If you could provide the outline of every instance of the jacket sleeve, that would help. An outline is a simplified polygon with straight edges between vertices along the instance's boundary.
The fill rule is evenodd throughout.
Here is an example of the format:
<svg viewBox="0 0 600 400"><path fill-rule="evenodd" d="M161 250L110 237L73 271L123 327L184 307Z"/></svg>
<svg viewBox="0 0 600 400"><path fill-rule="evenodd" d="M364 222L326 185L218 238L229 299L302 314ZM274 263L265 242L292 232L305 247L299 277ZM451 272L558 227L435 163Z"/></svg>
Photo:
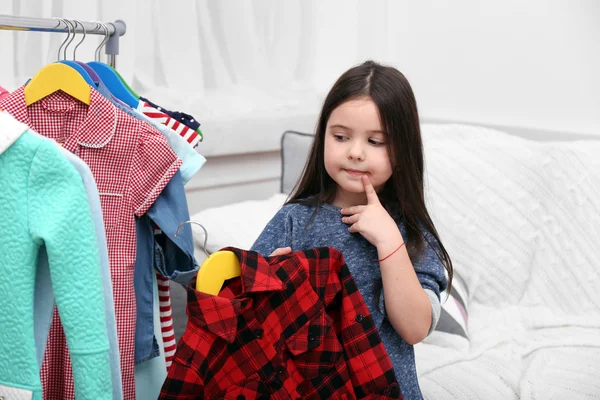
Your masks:
<svg viewBox="0 0 600 400"><path fill-rule="evenodd" d="M387 353L374 322L355 282L340 252L338 252L336 261L337 267L330 270L339 276L339 282L332 272L329 280L337 286L341 283L341 303L328 301L332 294L330 290L326 290L325 301L327 306L332 306L326 311L333 319L337 334L343 349L346 362L357 398L382 399L394 399L401 398L400 388L395 375L393 365Z"/></svg>
<svg viewBox="0 0 600 400"><path fill-rule="evenodd" d="M87 197L81 177L72 165L60 153L52 142L43 142L38 149L30 167L27 197L30 233L34 241L40 245L45 244L49 263L53 291L71 357L76 399L110 399L112 392L108 352L108 343L98 243Z"/></svg>
<svg viewBox="0 0 600 400"><path fill-rule="evenodd" d="M162 276L185 285L196 275L199 267L194 257L194 245L191 224L183 224L179 230L180 223L190 220L188 206L181 172L177 171L148 210L147 215L163 231L154 238L155 256L155 268Z"/></svg>

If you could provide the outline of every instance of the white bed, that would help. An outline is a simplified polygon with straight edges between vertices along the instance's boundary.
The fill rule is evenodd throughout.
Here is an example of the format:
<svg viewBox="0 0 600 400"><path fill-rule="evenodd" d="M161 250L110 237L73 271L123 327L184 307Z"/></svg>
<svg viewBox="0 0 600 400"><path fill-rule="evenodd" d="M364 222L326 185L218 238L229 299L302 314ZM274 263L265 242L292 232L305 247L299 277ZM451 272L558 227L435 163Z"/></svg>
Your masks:
<svg viewBox="0 0 600 400"><path fill-rule="evenodd" d="M600 399L600 235L600 139L596 137L539 132L525 129L499 130L461 124L428 123L422 126L426 163L426 188L428 208L454 263L456 277L465 284L468 314L468 337L437 331L415 347L422 391L427 399ZM282 193L274 193L266 200L247 201L206 209L191 216L208 230L208 250L215 251L226 246L249 248L264 226L283 203L303 164L311 136L287 134L283 144ZM202 262L204 233L195 225L196 256ZM174 309L182 310L183 304L175 304Z"/></svg>

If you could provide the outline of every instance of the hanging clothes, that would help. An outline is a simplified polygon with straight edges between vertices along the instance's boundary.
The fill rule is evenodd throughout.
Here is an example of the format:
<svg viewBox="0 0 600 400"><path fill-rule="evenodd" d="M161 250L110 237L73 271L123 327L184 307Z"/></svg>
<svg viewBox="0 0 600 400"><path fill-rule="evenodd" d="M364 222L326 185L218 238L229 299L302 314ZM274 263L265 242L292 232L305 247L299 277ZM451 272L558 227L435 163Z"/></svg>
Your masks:
<svg viewBox="0 0 600 400"><path fill-rule="evenodd" d="M190 228L184 226L178 236L174 236L176 229L168 229L174 222L180 223L189 220L189 213L185 192L183 187L204 164L207 160L194 150L192 146L181 136L165 125L160 124L156 119L151 119L137 110L121 105L117 102L115 106L129 115L147 122L164 134L169 144L182 161L179 171L166 186L148 212L153 215L153 220L145 216L136 219L137 247L134 281L136 292L137 317L136 326L135 361L136 365L159 356L158 341L154 336L153 323L153 301L150 285L155 278L158 283L160 296L160 318L167 368L171 365L173 355L176 347L175 334L173 327L169 288L169 279L176 276L179 283L186 284L199 267L193 256L193 237ZM106 98L110 98L110 93L100 85L98 89ZM164 225L172 234L168 236L161 234ZM163 248L167 248L168 257L161 256ZM171 271L169 276L161 275L161 271ZM156 272L156 278L149 276ZM177 179L179 172L182 179ZM162 264L156 264L162 259ZM176 242L175 246L168 245Z"/></svg>
<svg viewBox="0 0 600 400"><path fill-rule="evenodd" d="M157 279L159 290L160 313L163 341L165 348L165 353L167 369L171 366L176 348L176 342L174 329L170 296L170 284L169 279L157 273ZM140 98L138 107L138 111L155 123L159 123L176 131L189 144L190 148L178 148L183 152L195 151L194 148L200 140L190 128L173 119L164 112L156 109ZM185 239L190 243L193 243L193 238L191 234L191 229L184 229L185 235L181 237ZM159 235L162 232L155 225L155 235ZM139 277L139 279L147 281L147 278ZM146 346L151 345L148 341ZM145 307L149 309L149 305ZM144 233L147 230L143 229ZM197 264L194 269L197 269ZM148 328L145 332L148 333Z"/></svg>
<svg viewBox="0 0 600 400"><path fill-rule="evenodd" d="M170 305L170 297L169 288L164 288L164 281L168 283L172 280L185 285L191 280L200 268L194 256L194 242L190 224L179 225L190 220L186 197L181 174L177 172L146 214L156 228L153 235L149 238L154 245L153 264L157 279L161 316L160 320L162 331L167 370L171 365L176 348L176 342ZM164 302L168 302L168 310L164 306Z"/></svg>
<svg viewBox="0 0 600 400"><path fill-rule="evenodd" d="M35 400L42 400L42 394L35 343L35 322L23 316L34 315L34 291L38 253L43 244L48 256L52 288L67 337L69 349L73 360L74 390L78 398L112 399L111 375L102 278L97 238L85 188L80 175L55 145L31 132L29 127L17 121L6 112L0 112L0 272L3 277L0 286L2 297L0 309L0 385L4 393L19 393Z"/></svg>
<svg viewBox="0 0 600 400"><path fill-rule="evenodd" d="M230 398L315 399L376 397L380 399L397 399L402 398L391 361L386 351L366 305L339 251L326 246L277 257L264 258L259 253L232 248L222 249L233 251L241 263L241 278L228 280L218 296L196 291L196 277L188 285L188 326L178 346L174 363L163 386L159 399L200 398Z"/></svg>
<svg viewBox="0 0 600 400"><path fill-rule="evenodd" d="M158 342L154 335L153 324L153 299L150 284L155 278L158 284L160 307L160 323L167 368L171 365L176 346L175 334L173 324L168 280L172 278L185 285L197 271L199 267L193 256L193 238L190 227L183 226L178 236L174 235L179 223L190 220L184 186L205 163L205 158L194 150L192 146L181 136L165 125L158 123L156 119L151 119L137 110L114 105L135 118L148 122L165 135L170 145L182 161L180 169L169 182L148 211L152 215L152 219L145 216L136 219L137 247L134 281L136 292L137 318L136 326L135 365L159 356ZM165 229L172 234L166 235L161 232ZM149 276L156 273L156 278Z"/></svg>
<svg viewBox="0 0 600 400"><path fill-rule="evenodd" d="M90 168L97 182L101 200L111 268L120 352L124 399L135 399L134 362L136 303L133 285L136 243L135 217L145 213L181 165L181 161L169 146L163 135L146 124L132 118L116 108L96 90L92 89L89 106L79 102L62 92L56 92L26 108L24 97L24 88L20 87L2 102L3 108L19 120L32 127L42 134L62 144L64 148L78 155ZM57 318L52 324L42 375L45 391L49 399L74 399L70 364L67 351L60 343L62 329Z"/></svg>

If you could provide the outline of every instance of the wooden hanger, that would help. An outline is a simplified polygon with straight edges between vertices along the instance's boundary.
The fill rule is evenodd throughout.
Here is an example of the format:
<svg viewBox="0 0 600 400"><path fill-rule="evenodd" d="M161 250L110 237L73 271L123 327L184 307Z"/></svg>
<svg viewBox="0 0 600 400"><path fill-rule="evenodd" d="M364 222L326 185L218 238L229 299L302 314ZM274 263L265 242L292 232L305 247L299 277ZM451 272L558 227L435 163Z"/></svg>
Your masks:
<svg viewBox="0 0 600 400"><path fill-rule="evenodd" d="M196 290L200 292L216 296L221 290L226 280L241 276L241 268L239 260L233 251L221 251L211 254L206 247L208 234L206 229L199 223L192 221L185 221L179 225L174 236L177 237L182 226L187 223L199 225L203 230L205 234L203 250L208 256L199 268L196 279Z"/></svg>
<svg viewBox="0 0 600 400"><path fill-rule="evenodd" d="M29 81L24 90L24 94L26 105L28 106L42 99L55 92L61 90L78 100L87 105L90 105L91 87L77 71L66 64L60 63L53 63L44 67Z"/></svg>

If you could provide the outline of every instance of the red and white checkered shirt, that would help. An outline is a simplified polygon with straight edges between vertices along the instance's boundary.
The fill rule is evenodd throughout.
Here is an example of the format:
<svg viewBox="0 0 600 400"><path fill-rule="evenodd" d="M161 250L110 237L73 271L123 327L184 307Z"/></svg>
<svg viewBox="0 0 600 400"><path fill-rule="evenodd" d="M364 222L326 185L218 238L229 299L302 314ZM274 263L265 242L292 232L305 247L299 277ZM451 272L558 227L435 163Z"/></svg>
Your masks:
<svg viewBox="0 0 600 400"><path fill-rule="evenodd" d="M216 296L195 291L196 277L188 285L188 325L177 349L174 362L163 385L159 400L190 399L349 399L402 399L401 393L391 361L385 349L373 320L341 253L329 247L320 247L283 256L265 258L256 252L225 248L234 252L240 261L242 277L227 281L223 290Z"/></svg>
<svg viewBox="0 0 600 400"><path fill-rule="evenodd" d="M135 216L143 216L181 165L181 161L170 147L162 134L147 123L134 119L116 108L96 90L92 90L90 105L86 105L59 91L27 107L22 86L2 101L2 108L37 132L62 144L64 148L75 154L88 164L98 185L107 238L121 361L124 400L135 399L134 362L136 307L133 278L136 255L136 231ZM41 374L45 400L75 399L71 367L64 336L55 310ZM85 285L85 276L81 276L81 282Z"/></svg>

